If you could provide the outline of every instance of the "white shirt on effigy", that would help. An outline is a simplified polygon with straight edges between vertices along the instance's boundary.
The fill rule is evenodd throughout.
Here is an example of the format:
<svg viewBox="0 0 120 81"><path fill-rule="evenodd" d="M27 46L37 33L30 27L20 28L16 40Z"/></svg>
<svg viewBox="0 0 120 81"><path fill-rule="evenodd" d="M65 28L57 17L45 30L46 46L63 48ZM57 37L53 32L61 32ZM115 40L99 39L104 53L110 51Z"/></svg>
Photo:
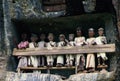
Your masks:
<svg viewBox="0 0 120 81"><path fill-rule="evenodd" d="M40 48L44 48L45 44L45 41L41 41L39 42L38 43L38 47Z"/></svg>
<svg viewBox="0 0 120 81"><path fill-rule="evenodd" d="M75 42L73 41L68 42L71 44L66 46L71 46L69 45L74 46Z"/></svg>
<svg viewBox="0 0 120 81"><path fill-rule="evenodd" d="M29 48L35 48L35 47L33 42L29 43Z"/></svg>
<svg viewBox="0 0 120 81"><path fill-rule="evenodd" d="M95 41L96 41L97 45L103 45L103 40L106 44L107 42L106 37L104 36L98 36ZM105 60L107 60L108 59L106 55L106 53L99 53L98 52L97 57L101 57Z"/></svg>
<svg viewBox="0 0 120 81"><path fill-rule="evenodd" d="M85 41L85 37L81 36L83 37L77 37L75 38L75 42L76 46L81 46Z"/></svg>
<svg viewBox="0 0 120 81"><path fill-rule="evenodd" d="M103 45L103 41L102 43L103 40L106 44L107 43L106 38L105 36L100 36L96 38L96 43L99 45Z"/></svg>
<svg viewBox="0 0 120 81"><path fill-rule="evenodd" d="M97 38L91 37L93 38L88 38L86 41L87 45L91 45L95 43L96 42L95 39Z"/></svg>
<svg viewBox="0 0 120 81"><path fill-rule="evenodd" d="M52 46L55 47L56 46L56 42L51 41L47 43L47 48L50 49L52 48ZM53 45L51 46L51 45Z"/></svg>

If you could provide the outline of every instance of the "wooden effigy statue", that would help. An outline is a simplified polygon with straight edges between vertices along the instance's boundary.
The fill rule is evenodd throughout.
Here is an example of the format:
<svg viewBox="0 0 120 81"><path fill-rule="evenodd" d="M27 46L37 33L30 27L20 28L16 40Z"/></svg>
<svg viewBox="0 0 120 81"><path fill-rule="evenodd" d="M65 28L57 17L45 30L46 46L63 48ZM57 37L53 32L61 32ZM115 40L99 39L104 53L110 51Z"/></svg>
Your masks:
<svg viewBox="0 0 120 81"><path fill-rule="evenodd" d="M59 40L60 40L57 45L59 49L60 48L66 46L67 46L67 41L66 43L65 39L66 41L65 36L64 34L60 34L59 36ZM55 66L60 67L64 65L64 56L62 55L57 55L57 65Z"/></svg>
<svg viewBox="0 0 120 81"><path fill-rule="evenodd" d="M104 35L104 29L103 28L99 28L98 31L99 36L96 38L96 44L98 45L102 45L107 44L107 41L105 36ZM106 53L99 53L97 54L98 62L98 68L102 67L100 68L104 67L107 68L107 65L105 63L106 59L107 61L108 59L106 55Z"/></svg>
<svg viewBox="0 0 120 81"><path fill-rule="evenodd" d="M21 36L22 40L18 45L18 49L24 49L28 48L29 44L28 40L27 39L27 34L25 33L24 32ZM18 59L19 57L19 61L18 65L17 70L21 67L26 67L28 65L27 61L27 57L23 56L19 56Z"/></svg>
<svg viewBox="0 0 120 81"><path fill-rule="evenodd" d="M84 70L85 62L85 58L83 54L77 54L76 57L76 65L78 69L78 71L83 71ZM83 46L85 43L85 38L86 37L82 36L82 32L80 28L77 28L76 33L77 33L77 37L75 37L75 45L78 46Z"/></svg>
<svg viewBox="0 0 120 81"><path fill-rule="evenodd" d="M46 45L49 50L52 50L53 47L56 47L56 42L54 42L54 35L51 33L49 33L48 38L49 41ZM47 65L48 67L52 67L53 65L54 59L54 55L47 55Z"/></svg>
<svg viewBox="0 0 120 81"><path fill-rule="evenodd" d="M86 68L88 71L89 72L94 72L95 70L95 55L92 53L90 53L88 54L87 55ZM89 37L86 41L86 43L88 46L91 45L96 45L94 34L95 34L94 31L93 27L92 29L91 27L88 31L89 35Z"/></svg>
<svg viewBox="0 0 120 81"><path fill-rule="evenodd" d="M46 47L45 37L46 39L45 34L41 34L40 37L40 41L38 43L38 48L42 48ZM39 66L45 66L45 56L43 55L39 57L38 56Z"/></svg>
<svg viewBox="0 0 120 81"><path fill-rule="evenodd" d="M74 59L74 55L70 54L66 55L66 66L69 66L67 67L72 66L73 66ZM74 34L69 34L69 43L67 45L68 47L75 46L74 38Z"/></svg>
<svg viewBox="0 0 120 81"><path fill-rule="evenodd" d="M39 65L37 56L30 56L30 59L29 57L28 62L29 66L38 67ZM32 34L31 38L31 42L29 44L29 48L34 48L38 47L38 44L36 42L38 38L37 39L37 35L33 34Z"/></svg>

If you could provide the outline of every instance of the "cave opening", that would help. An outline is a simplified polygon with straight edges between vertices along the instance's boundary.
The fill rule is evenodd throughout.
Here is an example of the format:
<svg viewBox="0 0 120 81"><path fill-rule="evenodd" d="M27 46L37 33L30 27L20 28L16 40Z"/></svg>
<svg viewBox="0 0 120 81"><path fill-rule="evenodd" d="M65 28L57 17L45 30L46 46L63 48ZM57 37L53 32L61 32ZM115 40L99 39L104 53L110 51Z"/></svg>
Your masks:
<svg viewBox="0 0 120 81"><path fill-rule="evenodd" d="M61 33L65 34L68 39L68 34L72 33L76 34L75 30L76 30L77 27L82 27L83 31L83 34L87 39L88 35L88 29L92 27L93 28L94 28L96 33L95 36L99 36L97 34L97 30L99 27L103 27L105 30L105 34L107 37L107 38L108 43L115 43L113 38L115 37L114 30L114 25L113 21L114 21L113 16L114 15L115 17L115 11L112 2L112 0L96 0L96 3L95 10L88 13L89 12L85 12L85 11L83 3L84 0L66 0L66 3L67 7L65 17L50 18L36 19L37 18L33 19L12 19L12 20L14 27L16 30L18 38L18 40L20 40L20 36L22 33L26 33L28 34L28 38L30 38L32 32L38 35L39 37L39 34L44 33L45 33L47 37L48 33L53 33L55 36L55 41L58 42L58 37ZM107 61L107 63L109 66L108 70L111 71L110 66L112 66L113 65L109 62L111 61ZM74 71L72 71L72 72L68 74L74 74ZM108 56L110 59L113 57L108 55ZM112 20L112 21L109 21L109 18L113 19ZM53 71L53 74L56 73L56 71ZM65 71L61 71L60 76L61 74ZM69 75L65 75L65 76L69 77ZM113 24L111 24L111 22L113 23ZM46 41L48 41L47 39ZM112 29L109 29L110 28ZM59 74L59 71L58 72ZM64 76L64 73L63 75Z"/></svg>
<svg viewBox="0 0 120 81"><path fill-rule="evenodd" d="M110 16L110 13L109 15L106 13L102 14L98 14L90 15L90 14L78 16L63 17L57 18L53 18L37 19L28 19L30 20L24 19L20 20L12 19L12 21L16 30L17 34L18 32L18 37L20 37L20 33L21 34L25 32L27 33L30 38L30 36L33 32L34 33L38 35L42 33L45 33L47 35L49 33L53 33L55 36L56 41L59 41L57 40L60 33L61 35L62 33L66 35L67 38L67 35L71 33L76 34L76 29L77 27L81 27L83 32L83 35L86 37L88 37L88 29L90 28L94 28L96 33L95 37L96 35L97 37L97 30L100 26L101 27L105 28L105 23L104 18L108 18L106 17ZM108 16L106 16L107 14Z"/></svg>
<svg viewBox="0 0 120 81"><path fill-rule="evenodd" d="M111 29L114 29L114 24L110 24L113 23L112 15L110 14L105 13L101 14L92 14L94 15L89 14L78 16L63 17L57 18L51 18L37 19L33 19L25 20L27 19L20 20L12 19L12 21L16 30L16 31L18 35L18 39L20 43L20 36L22 33L26 33L28 34L28 38L30 38L32 32L33 33L37 34L38 37L41 33L45 33L47 37L48 33L53 33L55 36L55 42L56 42L60 41L58 40L59 34L64 33L62 34L66 34L65 35L68 40L68 34L72 33L76 34L76 28L78 27L82 27L83 33L83 34L87 39L88 37L88 29L90 28L94 28L95 30L95 37L97 37L98 36L97 31L99 27L103 27L105 30L105 35L107 38L108 44L110 43L114 43L115 39L112 38L115 36L114 31L111 32ZM75 74L75 71L73 70L69 71L71 70L58 70L60 71L56 70L52 70L51 73L52 74L56 74L56 73L60 75L62 75L68 77L69 77L69 75ZM111 71L110 66L112 66L111 62L110 64L110 60L112 57L111 55L110 57L108 53L108 58L111 58L105 63L109 65L108 71ZM45 70L41 72L45 73L48 71ZM96 68L97 66L97 58L96 60ZM47 42L48 42L47 38L46 41ZM97 67L96 70L98 70ZM109 29L110 27L110 31ZM39 39L38 41L40 41ZM63 73L64 71L64 75ZM111 40L112 39L114 40ZM86 58L86 55L85 56Z"/></svg>

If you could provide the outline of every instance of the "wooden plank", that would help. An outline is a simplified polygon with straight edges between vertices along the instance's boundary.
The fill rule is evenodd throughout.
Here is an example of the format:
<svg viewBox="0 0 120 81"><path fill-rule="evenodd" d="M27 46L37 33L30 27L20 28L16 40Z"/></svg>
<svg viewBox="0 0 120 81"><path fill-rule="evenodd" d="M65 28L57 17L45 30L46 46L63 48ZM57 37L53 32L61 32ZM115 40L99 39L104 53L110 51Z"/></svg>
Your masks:
<svg viewBox="0 0 120 81"><path fill-rule="evenodd" d="M20 50L14 49L13 54L15 56L24 56L39 55L52 55L67 54L74 54L85 53L83 54L92 53L109 52L115 52L115 44L107 44L105 45L99 45L85 46L79 47L81 46L69 47L62 47L58 48L60 47L55 47L51 49L43 48L42 49L38 48L31 49L29 48L24 50Z"/></svg>
<svg viewBox="0 0 120 81"><path fill-rule="evenodd" d="M49 70L55 69L53 70L60 69L75 69L75 66L71 66L73 67L48 67L50 68L46 67L37 67L39 68L31 67L22 67L19 69L24 70L42 70L51 69Z"/></svg>

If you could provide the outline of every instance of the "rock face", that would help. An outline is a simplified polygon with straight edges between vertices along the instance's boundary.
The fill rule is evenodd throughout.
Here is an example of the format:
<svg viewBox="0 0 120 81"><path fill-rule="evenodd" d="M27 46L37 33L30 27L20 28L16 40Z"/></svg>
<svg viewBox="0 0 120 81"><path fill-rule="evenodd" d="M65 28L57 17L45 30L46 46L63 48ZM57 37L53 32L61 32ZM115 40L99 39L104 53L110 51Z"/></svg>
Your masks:
<svg viewBox="0 0 120 81"><path fill-rule="evenodd" d="M85 74L87 73L78 74L70 76L70 78L66 80L62 80L61 77L62 76L56 75L47 74L35 73L24 73L20 74L14 73L7 73L7 76L6 81L89 81L87 80L92 81L113 81L115 79L114 74L114 72L109 72L107 73L91 73Z"/></svg>
<svg viewBox="0 0 120 81"><path fill-rule="evenodd" d="M4 54L4 40L3 42L4 38L4 24L3 17L3 13L2 0L0 2L0 55Z"/></svg>
<svg viewBox="0 0 120 81"><path fill-rule="evenodd" d="M54 12L44 12L42 8L42 0L21 0L23 1L18 0L14 0L14 3L13 0L9 0L9 5L10 3L9 7L10 5L11 18L19 19L22 18L36 18L51 17L55 17L60 16L65 14L65 10Z"/></svg>
<svg viewBox="0 0 120 81"><path fill-rule="evenodd" d="M115 79L114 76L114 72L110 72L106 73L89 73L85 74L87 73L83 74L79 74L70 76L71 77L67 80L70 81L113 81Z"/></svg>
<svg viewBox="0 0 120 81"><path fill-rule="evenodd" d="M20 74L14 73L7 73L7 76L6 81L60 81L61 79L62 78L58 75L45 74L37 73L24 73Z"/></svg>
<svg viewBox="0 0 120 81"><path fill-rule="evenodd" d="M7 57L0 56L0 81L4 81L6 76L6 71L7 61Z"/></svg>

